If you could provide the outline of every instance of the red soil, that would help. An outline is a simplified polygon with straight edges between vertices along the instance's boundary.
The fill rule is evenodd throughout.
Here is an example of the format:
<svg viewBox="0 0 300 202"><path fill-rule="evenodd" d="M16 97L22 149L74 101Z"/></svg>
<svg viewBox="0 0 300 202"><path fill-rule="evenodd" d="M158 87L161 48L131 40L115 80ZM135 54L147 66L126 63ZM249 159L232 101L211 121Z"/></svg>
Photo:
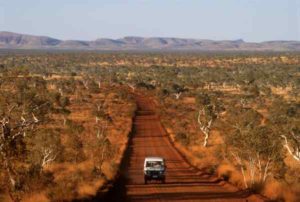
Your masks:
<svg viewBox="0 0 300 202"><path fill-rule="evenodd" d="M222 181L212 177L191 166L179 152L175 148L172 144L167 134L161 124L159 118L156 114L153 102L143 96L137 95L136 97L138 109L134 122L133 128L133 132L123 164L119 178L103 200L99 201L109 201L263 201L259 198L252 195L245 191L240 191L234 187ZM160 156L166 159L167 170L166 175L166 183L156 182L150 182L145 186L143 176L143 161L146 156ZM97 201L97 199L92 199L92 201Z"/></svg>

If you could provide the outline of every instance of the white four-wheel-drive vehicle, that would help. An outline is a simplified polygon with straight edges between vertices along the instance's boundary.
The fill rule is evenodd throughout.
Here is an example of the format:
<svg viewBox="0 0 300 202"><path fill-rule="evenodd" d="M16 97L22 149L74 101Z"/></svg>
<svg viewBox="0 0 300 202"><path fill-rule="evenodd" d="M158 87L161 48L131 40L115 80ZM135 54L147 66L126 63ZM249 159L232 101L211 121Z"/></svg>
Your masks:
<svg viewBox="0 0 300 202"><path fill-rule="evenodd" d="M165 183L165 173L166 169L165 160L161 157L146 157L144 163L144 181L146 185L148 180L159 180L163 183Z"/></svg>

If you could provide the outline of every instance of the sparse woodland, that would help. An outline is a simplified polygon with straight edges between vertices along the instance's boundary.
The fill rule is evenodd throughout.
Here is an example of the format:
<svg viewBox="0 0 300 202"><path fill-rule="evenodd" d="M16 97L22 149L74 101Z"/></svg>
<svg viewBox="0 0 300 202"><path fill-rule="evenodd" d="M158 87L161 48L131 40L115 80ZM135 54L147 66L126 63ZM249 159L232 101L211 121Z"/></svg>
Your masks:
<svg viewBox="0 0 300 202"><path fill-rule="evenodd" d="M300 68L300 55L295 53L201 53L78 53L37 53L20 52L0 55L0 200L26 201L56 201L60 199L70 200L96 194L97 190L106 182L113 179L118 167L127 142L131 127L131 120L134 115L135 105L132 93L138 90L156 99L160 117L176 146L193 164L211 174L216 175L244 189L263 194L273 199L295 201L299 200L300 180Z"/></svg>
<svg viewBox="0 0 300 202"><path fill-rule="evenodd" d="M85 74L77 77L73 76L66 78L58 76L54 78L42 75L33 75L30 68L5 66L1 69L0 100L1 129L0 136L0 176L1 189L0 200L9 201L51 201L79 199L96 194L99 188L114 177L126 146L131 127L131 123L135 108L132 96L122 89L107 82L100 83L97 79ZM35 65L43 65L38 63Z"/></svg>

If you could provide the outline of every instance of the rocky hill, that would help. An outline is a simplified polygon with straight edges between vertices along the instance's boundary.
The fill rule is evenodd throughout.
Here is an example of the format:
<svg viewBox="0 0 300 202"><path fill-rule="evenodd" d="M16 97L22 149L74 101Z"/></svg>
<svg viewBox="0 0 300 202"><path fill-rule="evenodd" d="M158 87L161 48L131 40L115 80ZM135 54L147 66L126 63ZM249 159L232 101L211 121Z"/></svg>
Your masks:
<svg viewBox="0 0 300 202"><path fill-rule="evenodd" d="M9 32L0 32L0 49L46 49L69 50L172 50L185 51L183 50L192 51L300 51L300 41L271 41L259 43L249 43L242 40L236 40L230 41L228 40L220 41L193 39L172 38L158 37L152 37L148 38L140 37L126 37L118 39L112 39L102 38L92 41L70 40L61 40L45 36L37 36L21 34Z"/></svg>

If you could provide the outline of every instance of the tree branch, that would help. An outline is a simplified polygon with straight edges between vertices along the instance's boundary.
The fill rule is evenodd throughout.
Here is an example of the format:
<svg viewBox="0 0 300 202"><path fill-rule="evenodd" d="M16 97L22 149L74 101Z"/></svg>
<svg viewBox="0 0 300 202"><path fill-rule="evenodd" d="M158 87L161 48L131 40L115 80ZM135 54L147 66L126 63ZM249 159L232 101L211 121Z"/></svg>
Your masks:
<svg viewBox="0 0 300 202"><path fill-rule="evenodd" d="M285 142L284 146L287 150L288 152L295 160L300 161L300 154L299 150L295 149L293 152L288 143L287 137L285 135L281 135L282 138L284 138Z"/></svg>

